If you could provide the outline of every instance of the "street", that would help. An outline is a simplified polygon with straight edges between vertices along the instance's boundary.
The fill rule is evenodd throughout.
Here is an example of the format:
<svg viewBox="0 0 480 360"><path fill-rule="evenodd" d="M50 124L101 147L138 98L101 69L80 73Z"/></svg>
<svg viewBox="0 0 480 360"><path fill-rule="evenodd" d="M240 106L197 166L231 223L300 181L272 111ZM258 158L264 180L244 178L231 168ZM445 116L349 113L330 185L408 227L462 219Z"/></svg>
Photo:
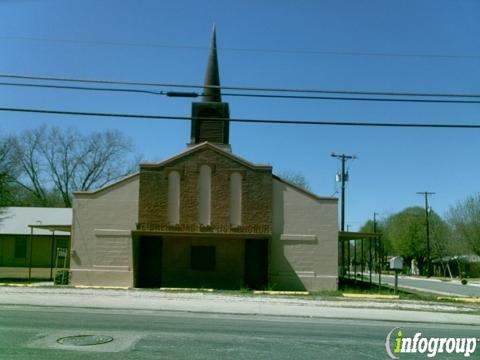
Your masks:
<svg viewBox="0 0 480 360"><path fill-rule="evenodd" d="M463 285L459 283L453 282L442 281L435 279L429 279L415 278L403 276L399 276L398 281L398 286L409 288L413 288L429 292L448 295L480 297L480 286L468 285ZM394 285L394 276L388 275L382 275L382 283L386 283L390 285ZM377 282L379 276L374 276L372 280Z"/></svg>
<svg viewBox="0 0 480 360"><path fill-rule="evenodd" d="M0 359L223 359L320 359L324 358L347 359L373 359L386 358L385 339L388 332L396 326L400 326L409 334L420 330L425 336L466 337L478 336L480 327L465 325L447 325L412 323L396 323L387 321L345 320L263 316L189 313L141 310L73 309L54 307L43 307L2 305L0 321ZM73 347L59 344L56 339L74 335L101 335L113 337L113 342L101 345ZM459 355L452 354L449 358L459 358Z"/></svg>

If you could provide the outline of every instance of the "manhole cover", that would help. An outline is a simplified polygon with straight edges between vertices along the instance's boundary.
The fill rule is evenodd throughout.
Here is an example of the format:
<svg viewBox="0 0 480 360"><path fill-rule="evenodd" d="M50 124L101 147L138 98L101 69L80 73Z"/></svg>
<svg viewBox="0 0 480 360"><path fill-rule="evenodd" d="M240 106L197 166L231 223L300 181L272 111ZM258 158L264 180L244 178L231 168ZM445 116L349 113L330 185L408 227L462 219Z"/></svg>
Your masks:
<svg viewBox="0 0 480 360"><path fill-rule="evenodd" d="M87 346L104 344L113 341L113 337L102 335L78 335L74 336L63 337L58 339L57 338L57 342L63 345L74 346Z"/></svg>

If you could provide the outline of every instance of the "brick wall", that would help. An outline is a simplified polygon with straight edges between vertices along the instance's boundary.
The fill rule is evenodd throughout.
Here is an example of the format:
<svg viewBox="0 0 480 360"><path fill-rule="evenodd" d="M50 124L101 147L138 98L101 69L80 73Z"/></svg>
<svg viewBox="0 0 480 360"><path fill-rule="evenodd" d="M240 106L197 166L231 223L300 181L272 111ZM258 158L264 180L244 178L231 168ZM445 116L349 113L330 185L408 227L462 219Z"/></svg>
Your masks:
<svg viewBox="0 0 480 360"><path fill-rule="evenodd" d="M168 171L179 171L181 176L180 207L180 224L198 224L198 184L199 166L205 164L210 165L212 169L211 208L211 224L229 224L230 176L232 172L237 171L242 174L242 225L272 224L272 176L270 167L250 167L230 157L208 147L205 147L162 165L155 166L151 165L140 167L139 223L164 224L168 223Z"/></svg>

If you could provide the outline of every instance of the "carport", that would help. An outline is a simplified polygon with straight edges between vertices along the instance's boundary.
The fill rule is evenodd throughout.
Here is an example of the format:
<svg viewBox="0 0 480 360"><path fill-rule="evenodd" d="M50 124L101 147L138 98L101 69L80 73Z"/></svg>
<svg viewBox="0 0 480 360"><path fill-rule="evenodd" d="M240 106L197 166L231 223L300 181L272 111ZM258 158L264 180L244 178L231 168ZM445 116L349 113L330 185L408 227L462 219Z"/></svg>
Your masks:
<svg viewBox="0 0 480 360"><path fill-rule="evenodd" d="M381 281L381 271L384 256L383 249L383 245L381 241L381 233L355 232L351 232L339 231L339 278L351 280L353 272L353 280L357 282L357 271L360 271L361 275L360 281L364 281L364 274L367 270L369 278L369 283L372 284L372 275L375 270L378 274L380 285Z"/></svg>
<svg viewBox="0 0 480 360"><path fill-rule="evenodd" d="M71 225L41 224L37 224L33 225L27 225L30 229L30 235L28 247L28 253L29 251L28 260L29 265L28 278L29 283L32 277L32 269L33 249L34 233L34 229L40 229L48 231L51 233L50 263L50 280L53 280L53 269L58 267L58 261L57 257L58 253L58 249L56 247L56 233L60 232L67 233L71 234ZM62 266L66 269L69 262L69 251L70 245L66 250L66 255Z"/></svg>

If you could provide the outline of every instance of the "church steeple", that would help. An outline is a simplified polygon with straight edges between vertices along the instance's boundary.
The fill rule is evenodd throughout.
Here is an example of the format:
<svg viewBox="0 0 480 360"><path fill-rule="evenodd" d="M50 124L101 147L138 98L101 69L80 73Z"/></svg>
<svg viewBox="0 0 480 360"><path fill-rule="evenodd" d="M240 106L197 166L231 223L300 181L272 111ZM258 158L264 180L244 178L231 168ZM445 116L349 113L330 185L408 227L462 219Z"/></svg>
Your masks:
<svg viewBox="0 0 480 360"><path fill-rule="evenodd" d="M210 51L204 84L205 86L203 96L203 102L221 102L221 97L220 82L218 62L216 40L216 28L214 24L212 35L210 47Z"/></svg>
<svg viewBox="0 0 480 360"><path fill-rule="evenodd" d="M207 141L224 148L226 150L230 151L229 138L229 105L221 101L221 94L219 70L217 54L216 37L216 29L214 25L212 35L210 49L204 85L205 86L201 102L196 102L192 103L191 141L189 145L193 145Z"/></svg>

